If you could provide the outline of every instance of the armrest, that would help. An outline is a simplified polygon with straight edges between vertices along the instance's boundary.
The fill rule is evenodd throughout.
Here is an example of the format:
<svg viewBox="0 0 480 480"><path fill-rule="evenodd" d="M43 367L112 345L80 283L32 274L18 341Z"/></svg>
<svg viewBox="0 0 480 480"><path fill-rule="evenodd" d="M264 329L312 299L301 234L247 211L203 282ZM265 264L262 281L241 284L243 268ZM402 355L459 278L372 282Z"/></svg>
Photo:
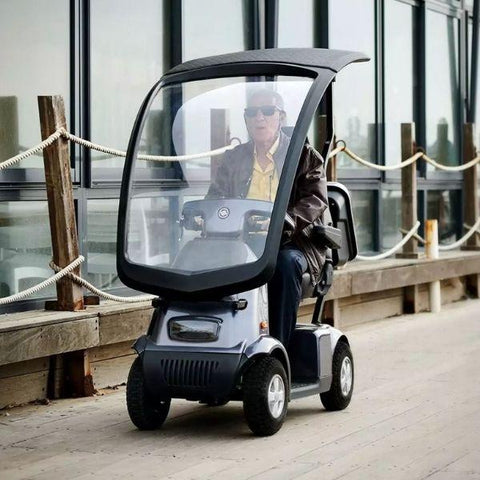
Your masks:
<svg viewBox="0 0 480 480"><path fill-rule="evenodd" d="M332 226L326 225L314 225L312 232L312 238L317 242L321 242L321 244L331 249L340 249L342 245L342 237L341 230Z"/></svg>

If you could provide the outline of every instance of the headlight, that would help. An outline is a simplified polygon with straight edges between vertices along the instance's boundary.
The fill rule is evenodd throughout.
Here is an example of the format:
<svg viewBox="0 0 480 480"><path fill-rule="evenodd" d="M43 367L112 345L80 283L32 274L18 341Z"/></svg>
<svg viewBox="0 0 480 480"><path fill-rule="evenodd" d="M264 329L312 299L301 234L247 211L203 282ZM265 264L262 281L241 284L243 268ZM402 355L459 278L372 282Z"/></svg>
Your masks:
<svg viewBox="0 0 480 480"><path fill-rule="evenodd" d="M183 316L181 317L174 317L169 320L168 327L169 337L173 340L195 342L212 342L218 340L218 337L222 320L214 317L203 317Z"/></svg>

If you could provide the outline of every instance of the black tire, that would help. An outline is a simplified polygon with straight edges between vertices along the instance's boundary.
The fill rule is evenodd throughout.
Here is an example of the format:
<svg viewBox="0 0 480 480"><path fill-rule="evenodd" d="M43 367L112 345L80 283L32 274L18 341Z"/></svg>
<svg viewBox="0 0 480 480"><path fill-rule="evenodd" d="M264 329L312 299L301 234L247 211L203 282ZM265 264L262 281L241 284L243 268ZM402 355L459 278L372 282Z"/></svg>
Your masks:
<svg viewBox="0 0 480 480"><path fill-rule="evenodd" d="M345 409L350 403L353 391L354 381L354 370L353 357L349 345L343 341L339 341L335 349L332 361L332 383L330 391L320 394L322 403L327 410L336 411ZM351 383L346 379L345 374L350 368L351 376ZM342 389L342 367L344 368L343 377L344 375L343 386L343 392ZM348 390L349 383L350 385Z"/></svg>
<svg viewBox="0 0 480 480"><path fill-rule="evenodd" d="M127 407L130 418L135 426L141 430L153 430L158 428L164 423L169 411L171 400L169 399L160 401L156 401L151 397L146 389L144 379L142 362L139 356L137 357L131 367L128 378L126 392Z"/></svg>
<svg viewBox="0 0 480 480"><path fill-rule="evenodd" d="M284 367L278 359L271 357L263 357L253 364L246 372L243 377L243 405L244 413L248 426L255 435L260 436L270 436L277 432L281 427L286 416L288 404L289 388L287 377ZM269 388L277 386L281 387L283 382L284 396L283 407L279 402L270 408L268 398ZM275 412L272 414L272 407Z"/></svg>

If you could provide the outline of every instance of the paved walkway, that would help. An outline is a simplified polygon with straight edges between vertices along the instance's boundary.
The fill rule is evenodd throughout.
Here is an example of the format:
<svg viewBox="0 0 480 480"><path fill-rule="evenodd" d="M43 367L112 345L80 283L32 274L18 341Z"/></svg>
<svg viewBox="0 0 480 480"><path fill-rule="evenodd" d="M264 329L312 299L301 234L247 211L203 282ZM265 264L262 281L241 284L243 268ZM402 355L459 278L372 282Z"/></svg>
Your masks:
<svg viewBox="0 0 480 480"><path fill-rule="evenodd" d="M56 401L47 406L31 406L10 410L9 415L0 416L0 479L128 479L132 478L211 479L295 479L299 480L358 479L428 479L433 480L480 479L480 300L471 300L448 306L439 315L427 314L399 317L352 328L347 332L351 340L356 366L356 387L351 405L343 412L325 412L317 396L292 402L283 428L271 438L254 438L243 420L241 403L212 408L182 401L173 402L170 416L162 429L154 432L138 432L129 421L125 407L124 390L92 398Z"/></svg>

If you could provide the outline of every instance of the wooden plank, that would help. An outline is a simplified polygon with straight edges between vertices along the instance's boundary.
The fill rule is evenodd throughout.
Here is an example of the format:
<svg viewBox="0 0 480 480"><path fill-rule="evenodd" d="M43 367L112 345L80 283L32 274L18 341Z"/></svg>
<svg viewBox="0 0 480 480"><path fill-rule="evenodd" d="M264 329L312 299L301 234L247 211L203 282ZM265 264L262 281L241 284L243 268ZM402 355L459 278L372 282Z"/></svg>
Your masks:
<svg viewBox="0 0 480 480"><path fill-rule="evenodd" d="M92 364L99 361L105 360L127 355L134 353L134 351L132 348L133 340L130 341L108 345L103 345L89 349L90 360Z"/></svg>
<svg viewBox="0 0 480 480"><path fill-rule="evenodd" d="M129 370L136 356L134 352L120 357L103 360L92 363L92 370L95 389L111 387L125 383L127 379Z"/></svg>
<svg viewBox="0 0 480 480"><path fill-rule="evenodd" d="M153 313L153 308L125 312L110 314L100 314L99 319L100 344L103 345L117 343L138 338L141 335L146 333Z"/></svg>
<svg viewBox="0 0 480 480"><path fill-rule="evenodd" d="M98 318L93 318L58 324L7 332L0 335L0 365L18 362L31 359L43 357L50 355L79 350L95 346L99 344L98 326Z"/></svg>
<svg viewBox="0 0 480 480"><path fill-rule="evenodd" d="M356 325L403 314L403 297L401 293L393 297L389 297L381 299L376 299L372 301L367 301L362 303L346 305L342 305L342 299L339 300L340 304L341 318L341 328L347 328Z"/></svg>
<svg viewBox="0 0 480 480"><path fill-rule="evenodd" d="M65 138L60 137L57 141L43 150L47 196L48 200L50 225L52 240L53 262L60 267L65 267L79 256L78 238L76 225L72 183L70 171L69 144ZM40 117L42 139L45 139L62 127L66 129L65 109L62 96L38 96L38 102ZM72 311L83 309L83 292L81 287L65 277L56 283L57 291L57 309ZM75 274L80 275L80 268L78 267L74 270Z"/></svg>
<svg viewBox="0 0 480 480"><path fill-rule="evenodd" d="M4 408L11 405L18 405L39 399L45 399L47 390L48 372L46 369L41 371L10 377L0 379L0 408Z"/></svg>
<svg viewBox="0 0 480 480"><path fill-rule="evenodd" d="M356 294L382 290L387 285L391 288L405 287L405 286L431 282L448 278L459 277L475 273L480 272L480 257L476 256L457 260L449 259L443 259L433 260L426 262L420 262L416 265L364 272L359 272L352 276L352 294Z"/></svg>
<svg viewBox="0 0 480 480"><path fill-rule="evenodd" d="M411 230L417 221L417 175L416 162L401 169L401 183L402 197L401 201L402 215L402 228L408 231ZM415 124L411 123L401 123L401 142L402 160L406 160L414 154L415 128ZM418 241L412 237L404 246L401 253L396 256L400 258L419 258L418 247Z"/></svg>
<svg viewBox="0 0 480 480"><path fill-rule="evenodd" d="M42 311L36 310L3 315L0 316L0 333L10 332L29 328L38 327L79 320L88 318L93 319L97 318L97 313L92 310L87 310L80 312L64 312Z"/></svg>
<svg viewBox="0 0 480 480"><path fill-rule="evenodd" d="M49 369L49 357L40 358L6 365L0 365L0 379L10 378L13 377L17 377L22 375L41 372Z"/></svg>

